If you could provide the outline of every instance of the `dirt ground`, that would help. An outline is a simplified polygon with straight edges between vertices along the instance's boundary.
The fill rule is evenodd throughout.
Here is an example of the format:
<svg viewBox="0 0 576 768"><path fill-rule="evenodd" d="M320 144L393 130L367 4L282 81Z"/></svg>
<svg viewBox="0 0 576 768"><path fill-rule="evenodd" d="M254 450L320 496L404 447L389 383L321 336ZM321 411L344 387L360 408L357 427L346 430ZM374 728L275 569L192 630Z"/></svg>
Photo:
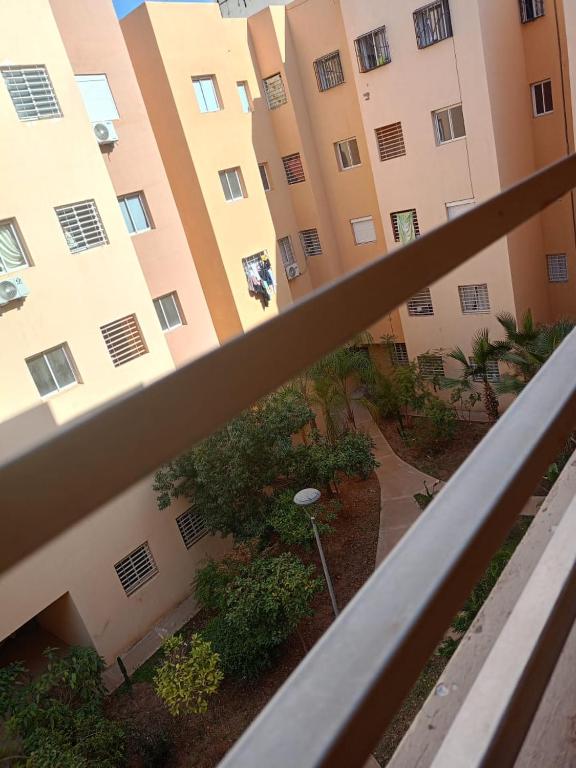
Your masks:
<svg viewBox="0 0 576 768"><path fill-rule="evenodd" d="M305 655L305 648L310 649L332 622L332 610L326 589L315 598L313 617L303 620L299 631L282 647L276 666L255 683L250 685L225 680L218 693L210 699L208 712L202 715L172 718L154 692L149 681L134 683L131 692L121 690L110 699L108 715L124 723L129 732L137 730L139 744L143 739L154 740L156 734L168 734L171 750L155 763L131 756L130 768L156 765L168 768L211 768L216 765ZM346 480L341 483L342 509L333 525L335 531L324 539L325 551L340 609L350 600L373 571L379 527L380 489L376 475L365 481ZM299 552L304 561L316 563L319 575L322 567L315 551ZM203 618L199 614L187 629L192 631L202 625ZM149 664L139 677L151 679L153 665Z"/></svg>

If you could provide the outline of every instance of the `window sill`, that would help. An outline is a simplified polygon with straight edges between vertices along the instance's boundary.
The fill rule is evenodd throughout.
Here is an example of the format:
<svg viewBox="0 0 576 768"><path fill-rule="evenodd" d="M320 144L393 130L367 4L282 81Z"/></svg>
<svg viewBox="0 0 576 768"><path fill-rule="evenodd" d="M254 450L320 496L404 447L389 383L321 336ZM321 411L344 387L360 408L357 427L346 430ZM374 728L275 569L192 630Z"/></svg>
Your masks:
<svg viewBox="0 0 576 768"><path fill-rule="evenodd" d="M165 329L162 329L164 334L167 334L177 330L185 325L183 324L185 323L179 323L178 325L172 326Z"/></svg>
<svg viewBox="0 0 576 768"><path fill-rule="evenodd" d="M553 114L554 113L554 109L551 110L540 114L534 114L533 112L533 118L536 119L546 117Z"/></svg>
<svg viewBox="0 0 576 768"><path fill-rule="evenodd" d="M465 140L467 137L465 134L464 136L458 137L444 141L436 141L436 146L440 147L458 142Z"/></svg>
<svg viewBox="0 0 576 768"><path fill-rule="evenodd" d="M144 229L143 229L132 232L129 232L130 237L134 237L141 234L152 231L155 227L149 227Z"/></svg>
<svg viewBox="0 0 576 768"><path fill-rule="evenodd" d="M357 163L359 164L352 165L346 168L341 167L339 168L340 172L345 172L353 170L362 166L362 163Z"/></svg>
<svg viewBox="0 0 576 768"><path fill-rule="evenodd" d="M42 402L54 399L60 395L65 393L73 389L83 382L77 381L72 384L54 391L45 395L40 395Z"/></svg>

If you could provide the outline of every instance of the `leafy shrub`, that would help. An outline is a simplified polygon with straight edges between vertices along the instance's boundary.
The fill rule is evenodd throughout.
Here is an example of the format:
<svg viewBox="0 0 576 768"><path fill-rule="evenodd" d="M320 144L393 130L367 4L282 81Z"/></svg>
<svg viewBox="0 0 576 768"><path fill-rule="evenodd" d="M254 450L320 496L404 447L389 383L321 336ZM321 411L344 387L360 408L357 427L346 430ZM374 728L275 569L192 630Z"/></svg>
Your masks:
<svg viewBox="0 0 576 768"><path fill-rule="evenodd" d="M314 577L314 566L307 567L293 554L285 553L275 557L264 554L246 564L223 562L209 564L209 579L199 573L196 594L200 601L208 595L206 607L216 609L217 613L202 633L219 655L224 673L242 679L254 679L271 665L278 648L296 628L301 619L311 613L310 605L313 597L321 587L321 581ZM224 574L216 574L221 568Z"/></svg>
<svg viewBox="0 0 576 768"><path fill-rule="evenodd" d="M338 458L338 468L345 474L351 476L355 475L363 479L367 479L370 474L379 464L376 460L374 454L374 443L370 436L361 432L349 432L340 439L337 446Z"/></svg>
<svg viewBox="0 0 576 768"><path fill-rule="evenodd" d="M423 419L419 421L418 426L414 434L416 443L425 449L439 450L447 444L451 442L454 437L457 428L458 418L453 408L444 401L434 396L429 396L421 411Z"/></svg>
<svg viewBox="0 0 576 768"><path fill-rule="evenodd" d="M45 649L49 664L43 673L32 679L22 663L11 664L0 670L0 720L4 720L7 735L20 741L29 766L33 768L117 768L122 764L124 751L124 733L120 727L104 717L103 706L105 692L101 678L104 663L92 648L70 648L66 656L59 658L53 649Z"/></svg>
<svg viewBox="0 0 576 768"><path fill-rule="evenodd" d="M270 522L282 542L288 546L299 545L309 548L314 539L314 534L309 517L303 509L293 502L294 491L284 491L276 496ZM331 504L329 510L322 504L318 503L313 507L319 533L325 535L330 533L334 530L327 522L336 518L335 504Z"/></svg>
<svg viewBox="0 0 576 768"><path fill-rule="evenodd" d="M422 511L427 508L432 501L433 501L439 490L440 484L438 480L432 487L433 488L429 489L427 484L428 483L424 482L424 492L416 493L413 497Z"/></svg>
<svg viewBox="0 0 576 768"><path fill-rule="evenodd" d="M208 698L217 691L223 675L219 667L219 655L213 652L210 643L202 639L197 633L186 640L180 635L175 635L166 639L163 644L164 660L157 669L154 678L154 687L157 694L164 702L172 715L177 716L184 713L197 714L205 712L208 706Z"/></svg>

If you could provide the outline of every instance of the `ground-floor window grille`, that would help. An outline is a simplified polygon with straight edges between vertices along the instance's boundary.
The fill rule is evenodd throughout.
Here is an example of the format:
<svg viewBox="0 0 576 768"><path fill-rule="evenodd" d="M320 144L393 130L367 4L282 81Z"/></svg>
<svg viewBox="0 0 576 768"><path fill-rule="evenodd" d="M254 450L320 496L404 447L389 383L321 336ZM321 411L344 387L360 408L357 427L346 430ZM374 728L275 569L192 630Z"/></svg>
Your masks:
<svg viewBox="0 0 576 768"><path fill-rule="evenodd" d="M426 354L418 357L418 364L421 375L425 378L434 378L443 377L445 374L443 360L441 356L437 355L432 355Z"/></svg>
<svg viewBox="0 0 576 768"><path fill-rule="evenodd" d="M414 295L407 303L408 314L412 316L425 316L434 315L433 305L430 290L426 289Z"/></svg>
<svg viewBox="0 0 576 768"><path fill-rule="evenodd" d="M148 350L141 332L137 319L135 315L129 315L120 319L107 324L101 327L101 331L109 353L115 367L118 367L138 357L146 354Z"/></svg>
<svg viewBox="0 0 576 768"><path fill-rule="evenodd" d="M131 553L120 561L114 566L123 588L128 596L134 592L158 573L158 570L147 541Z"/></svg>
<svg viewBox="0 0 576 768"><path fill-rule="evenodd" d="M190 509L185 512L176 518L177 525L185 545L189 549L195 543L208 533L208 530L203 515L197 510Z"/></svg>
<svg viewBox="0 0 576 768"><path fill-rule="evenodd" d="M396 367L405 367L409 365L409 361L406 344L398 342L394 342L391 347L391 352L392 364Z"/></svg>
<svg viewBox="0 0 576 768"><path fill-rule="evenodd" d="M486 364L486 376L489 382L498 382L500 379L500 374L498 362L494 360L489 360ZM480 373L474 373L472 377L474 382L483 382L485 377ZM471 366L475 366L475 361L473 357L469 358Z"/></svg>
<svg viewBox="0 0 576 768"><path fill-rule="evenodd" d="M460 286L458 288L462 312L465 314L485 313L490 311L490 305L487 284Z"/></svg>
<svg viewBox="0 0 576 768"><path fill-rule="evenodd" d="M566 254L553 254L547 256L548 278L550 282L567 282L568 280L567 258Z"/></svg>
<svg viewBox="0 0 576 768"><path fill-rule="evenodd" d="M303 251L306 257L308 257L322 254L322 249L317 229L308 229L300 232L300 237Z"/></svg>

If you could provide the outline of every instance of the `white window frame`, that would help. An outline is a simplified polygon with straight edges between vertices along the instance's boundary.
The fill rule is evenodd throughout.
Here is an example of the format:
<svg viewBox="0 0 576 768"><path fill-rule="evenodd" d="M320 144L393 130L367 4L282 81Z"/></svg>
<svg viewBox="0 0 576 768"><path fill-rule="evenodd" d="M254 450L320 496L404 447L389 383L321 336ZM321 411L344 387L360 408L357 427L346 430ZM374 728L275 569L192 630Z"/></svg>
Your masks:
<svg viewBox="0 0 576 768"><path fill-rule="evenodd" d="M130 596L158 574L158 568L150 548L148 541L142 544L133 550L114 565L115 570L121 585L126 595ZM150 569L140 575L138 572L139 568L135 565L135 559L141 557L143 552L145 556L145 560ZM137 578L129 584L124 573L121 575L121 569L125 569L126 567L130 567L132 571L136 574Z"/></svg>
<svg viewBox="0 0 576 768"><path fill-rule="evenodd" d="M69 249L72 254L109 244L109 240L105 230L95 201L91 199L60 206L55 209L57 216Z"/></svg>
<svg viewBox="0 0 576 768"><path fill-rule="evenodd" d="M475 314L487 314L491 310L489 293L487 283L482 284L477 284L459 285L458 290L460 301L462 314L466 315ZM474 296L472 299L469 292L473 292Z"/></svg>
<svg viewBox="0 0 576 768"><path fill-rule="evenodd" d="M243 113L248 114L253 111L253 104L248 83L247 81L237 81L236 85ZM242 95L242 91L245 97L247 109L245 106Z"/></svg>
<svg viewBox="0 0 576 768"><path fill-rule="evenodd" d="M218 112L222 110L222 104L216 78L215 75L203 75L199 76L193 76L192 79L193 89L198 107L201 114L208 114ZM210 82L213 90L214 97L216 104L216 109L208 109L208 102L206 98L202 84L205 82ZM196 84L198 82L203 101L203 104L201 103L198 92L196 88Z"/></svg>
<svg viewBox="0 0 576 768"><path fill-rule="evenodd" d="M24 65L20 66L4 66L0 68L5 84L19 120L23 122L60 118L63 114L47 69L46 65Z"/></svg>
<svg viewBox="0 0 576 768"><path fill-rule="evenodd" d="M0 230L4 228L10 231L19 252L25 263L14 267L8 267L0 252L0 279L2 279L2 275L28 268L32 265L20 234L15 219L0 220Z"/></svg>
<svg viewBox="0 0 576 768"><path fill-rule="evenodd" d="M246 198L246 194L241 169L238 165L237 167L225 169L219 171L219 176L224 196L227 203L233 203ZM240 195L234 197L228 176L230 174L234 174L238 183L240 190ZM228 189L229 197L226 196L226 189Z"/></svg>
<svg viewBox="0 0 576 768"><path fill-rule="evenodd" d="M288 100L282 76L280 72L279 72L262 79L268 109L272 110L276 109L286 104Z"/></svg>
<svg viewBox="0 0 576 768"><path fill-rule="evenodd" d="M407 302L407 311L409 316L414 317L425 317L434 316L434 308L430 289L427 288L413 295Z"/></svg>
<svg viewBox="0 0 576 768"><path fill-rule="evenodd" d="M447 220L453 220L459 216L467 212L467 210L475 206L476 203L474 198L470 198L472 199L468 199L446 203L446 210ZM459 208L463 208L467 209L453 216L450 215L450 211Z"/></svg>
<svg viewBox="0 0 576 768"><path fill-rule="evenodd" d="M351 137L334 143L334 144L338 165L340 171L348 171L353 169L362 165L362 162L360 158L360 153L356 137ZM352 154L350 150L351 141L355 143L359 161L356 163L353 162ZM351 163L345 167L342 161L342 156L345 155L350 162ZM345 152L341 151L343 146L345 148Z"/></svg>
<svg viewBox="0 0 576 768"><path fill-rule="evenodd" d="M547 267L548 281L552 283L564 283L568 282L568 271L567 254L563 253L556 254L547 254Z"/></svg>
<svg viewBox="0 0 576 768"><path fill-rule="evenodd" d="M129 200L137 199L142 210L147 226L141 229L137 229L131 213L127 203L125 206L126 213L133 229L128 231L131 236L137 235L143 232L149 231L153 228L149 211L143 192L137 192L119 196L118 201L121 208L122 208L122 204Z"/></svg>
<svg viewBox="0 0 576 768"><path fill-rule="evenodd" d="M40 396L43 400L47 399L55 395L70 389L76 386L80 383L80 378L68 347L67 343L56 346L37 354L33 355L26 359L27 366L30 361L42 358L47 366L56 388L43 395L39 392ZM51 353L60 349L63 353L69 368L75 380L63 386L58 383L57 378L48 356ZM33 380L36 386L36 382ZM32 376L31 370L30 375Z"/></svg>
<svg viewBox="0 0 576 768"><path fill-rule="evenodd" d="M553 113L554 111L554 97L551 78L548 78L531 84L531 90L533 113L534 118L543 117ZM550 83L550 92L552 101L552 105L550 109L546 109L544 93L544 86L546 83ZM542 102L545 109L543 112L537 112L536 90L540 86L542 93Z"/></svg>
<svg viewBox="0 0 576 768"><path fill-rule="evenodd" d="M366 217L361 217L350 220L351 225L355 244L359 246L362 245L377 242L377 234L374 219L372 216L364 216ZM369 239L364 239L358 240L358 234L357 229L355 225L367 223L367 221L371 223L374 234L373 238Z"/></svg>
<svg viewBox="0 0 576 768"><path fill-rule="evenodd" d="M261 179L264 191L268 192L272 190L272 184L271 186L268 164L267 162L263 162L258 164Z"/></svg>
<svg viewBox="0 0 576 768"><path fill-rule="evenodd" d="M453 105L436 110L432 114L436 141L436 145L440 146L462 140L467 138L462 103L453 104ZM464 134L461 136L455 136L452 112L459 107L461 108L464 127ZM440 126L438 116L443 113L447 113L451 136L447 139L442 139L441 137Z"/></svg>
<svg viewBox="0 0 576 768"><path fill-rule="evenodd" d="M318 88L320 92L324 92L345 83L345 81L340 52L337 50L325 55L314 61L314 67Z"/></svg>
<svg viewBox="0 0 576 768"><path fill-rule="evenodd" d="M209 533L204 517L200 511L195 510L191 507L176 518L176 523L184 544L188 550L197 542Z"/></svg>
<svg viewBox="0 0 576 768"><path fill-rule="evenodd" d="M162 329L164 333L170 332L184 325L184 324L176 290L153 299L153 303ZM163 302L167 301L171 301L178 317L178 322L172 325L169 322Z"/></svg>
<svg viewBox="0 0 576 768"><path fill-rule="evenodd" d="M321 255L323 252L317 228L309 228L299 232L302 249L306 258Z"/></svg>

